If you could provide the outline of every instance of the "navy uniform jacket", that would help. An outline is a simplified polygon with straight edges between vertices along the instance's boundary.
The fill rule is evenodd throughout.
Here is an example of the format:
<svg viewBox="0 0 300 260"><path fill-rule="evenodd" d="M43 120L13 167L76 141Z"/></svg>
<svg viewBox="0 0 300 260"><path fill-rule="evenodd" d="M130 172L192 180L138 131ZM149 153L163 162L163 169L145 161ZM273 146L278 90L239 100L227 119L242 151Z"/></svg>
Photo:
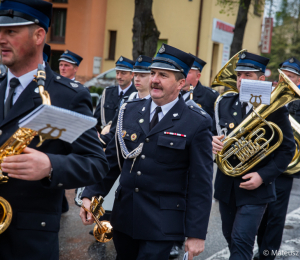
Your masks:
<svg viewBox="0 0 300 260"><path fill-rule="evenodd" d="M294 139L290 123L288 117L288 112L286 107L282 107L267 117L266 120L277 124L281 129L283 133L283 143L272 153L249 171L250 172L258 172L263 180L263 184L255 190L248 190L239 188L240 183L243 182L242 176L238 177L232 177L226 175L218 168L215 184L215 192L214 197L219 200L229 204L230 194L234 189L236 200L236 204L237 206L253 204L264 204L276 200L275 183L275 179L286 170L287 166L293 158L295 147ZM239 99L239 95L229 94L228 96L224 96L219 105L219 121L221 128L227 128L228 130L227 135L237 126L242 122L241 105ZM215 129L216 125L215 118L213 125L214 129L213 134L218 135ZM229 128L230 123L234 123L234 128ZM252 109L251 109L245 117L251 113Z"/></svg>
<svg viewBox="0 0 300 260"><path fill-rule="evenodd" d="M29 146L35 149L47 154L52 164L53 172L51 181L47 178L40 181L27 181L10 178L8 182L0 186L0 195L11 204L13 212L12 222L6 231L0 235L0 259L7 259L11 260L20 259L59 259L58 235L64 190L100 182L108 170L108 164L98 139L96 129L92 128L80 136L77 140L70 144L60 140L46 140L38 149L36 146L40 138L35 137ZM45 89L49 92L52 105L75 111L92 117L92 104L89 91L80 84L76 88L70 85L71 80L54 74L48 65L46 65L46 78ZM21 94L5 119L3 117L4 98L7 84L6 77L0 85L0 103L2 107L0 115L0 128L2 133L0 137L0 146L18 129L18 121L42 103L39 93L34 92L38 85L32 81Z"/></svg>
<svg viewBox="0 0 300 260"><path fill-rule="evenodd" d="M218 92L208 87L203 86L199 81L196 86L193 92L193 100L198 104L200 104L203 109L213 118L214 112L214 104L216 100L219 95ZM188 97L185 101L189 100L190 99L189 96Z"/></svg>
<svg viewBox="0 0 300 260"><path fill-rule="evenodd" d="M104 107L105 115L105 119L106 123L113 120L115 114L119 107L120 102L121 100L119 96L118 90L118 86L111 86L106 88L105 100ZM98 131L101 132L101 128L102 124L101 119L101 107L100 109L101 103L101 99L98 104L94 113L94 117L98 120L97 127ZM124 95L129 96L131 93L137 91L133 83ZM100 98L103 98L103 94L102 97Z"/></svg>
<svg viewBox="0 0 300 260"><path fill-rule="evenodd" d="M124 139L129 152L135 149L140 143L144 143L143 150L136 160L131 173L132 159L123 160L122 154L120 156L123 167L120 179L120 184L116 191L115 200L111 218L113 228L130 236L135 239L150 240L173 240L178 241L183 240L185 236L205 239L206 235L212 200L212 179L213 169L211 135L211 118L200 108L188 107L182 97L153 129L149 131L151 99L129 101L124 113L123 128L126 132ZM117 155L114 137L107 147L106 153L110 166L110 170L104 182L88 187L84 190L83 197L91 198L96 195L106 195L121 172L117 162ZM186 135L186 137L163 134L167 131ZM137 135L136 140L131 140L132 133Z"/></svg>

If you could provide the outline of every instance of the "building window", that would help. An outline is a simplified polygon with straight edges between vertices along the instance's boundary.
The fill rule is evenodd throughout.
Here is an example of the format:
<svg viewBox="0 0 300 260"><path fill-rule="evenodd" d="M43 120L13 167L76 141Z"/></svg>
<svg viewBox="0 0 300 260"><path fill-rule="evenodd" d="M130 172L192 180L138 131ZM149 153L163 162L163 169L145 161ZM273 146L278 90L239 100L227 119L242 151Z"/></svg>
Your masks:
<svg viewBox="0 0 300 260"><path fill-rule="evenodd" d="M68 3L68 0L52 0L53 3Z"/></svg>
<svg viewBox="0 0 300 260"><path fill-rule="evenodd" d="M49 64L52 70L58 73L59 73L59 61L58 61L60 57L64 52L65 51L56 51L52 50L51 52L51 56L50 59Z"/></svg>
<svg viewBox="0 0 300 260"><path fill-rule="evenodd" d="M55 8L53 8L53 14L51 28L51 41L54 42L64 43L65 42L66 22L67 9Z"/></svg>
<svg viewBox="0 0 300 260"><path fill-rule="evenodd" d="M115 60L115 55L116 45L116 41L117 31L109 31L110 36L109 40L110 38L109 45L109 51L107 60Z"/></svg>

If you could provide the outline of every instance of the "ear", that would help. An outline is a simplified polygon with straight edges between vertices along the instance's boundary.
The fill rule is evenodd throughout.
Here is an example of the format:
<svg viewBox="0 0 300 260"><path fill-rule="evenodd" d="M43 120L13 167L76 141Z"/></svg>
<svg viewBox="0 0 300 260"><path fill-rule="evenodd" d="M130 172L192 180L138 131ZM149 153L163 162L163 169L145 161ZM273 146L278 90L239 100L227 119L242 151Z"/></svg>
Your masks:
<svg viewBox="0 0 300 260"><path fill-rule="evenodd" d="M78 66L75 66L74 69L74 70L76 74L78 70Z"/></svg>
<svg viewBox="0 0 300 260"><path fill-rule="evenodd" d="M199 81L201 76L201 72L199 70L199 73L197 75L197 80Z"/></svg>
<svg viewBox="0 0 300 260"><path fill-rule="evenodd" d="M186 79L181 79L178 81L178 85L177 89L181 90L185 85L186 81Z"/></svg>
<svg viewBox="0 0 300 260"><path fill-rule="evenodd" d="M265 81L266 77L265 79L265 75L263 75L259 77L258 80L263 81Z"/></svg>
<svg viewBox="0 0 300 260"><path fill-rule="evenodd" d="M46 33L44 29L40 27L39 27L34 31L33 35L36 45L39 46L43 44L44 44L44 40L45 40Z"/></svg>
<svg viewBox="0 0 300 260"><path fill-rule="evenodd" d="M132 72L130 72L131 80L133 79L134 75L134 73Z"/></svg>

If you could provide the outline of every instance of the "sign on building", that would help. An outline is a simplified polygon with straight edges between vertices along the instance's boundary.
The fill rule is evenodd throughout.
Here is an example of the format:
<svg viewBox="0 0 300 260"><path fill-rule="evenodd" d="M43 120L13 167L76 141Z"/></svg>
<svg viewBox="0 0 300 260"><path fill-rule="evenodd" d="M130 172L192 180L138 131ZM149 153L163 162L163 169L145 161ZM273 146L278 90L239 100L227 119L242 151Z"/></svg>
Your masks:
<svg viewBox="0 0 300 260"><path fill-rule="evenodd" d="M262 48L261 52L264 53L270 53L271 49L272 34L273 26L273 18L265 18L264 30L262 44Z"/></svg>
<svg viewBox="0 0 300 260"><path fill-rule="evenodd" d="M212 41L224 44L225 45L231 45L233 38L234 30L235 26L215 18L214 18L213 21L212 40Z"/></svg>
<svg viewBox="0 0 300 260"><path fill-rule="evenodd" d="M98 74L96 75L100 74L101 64L101 57L94 57L93 66L93 74Z"/></svg>

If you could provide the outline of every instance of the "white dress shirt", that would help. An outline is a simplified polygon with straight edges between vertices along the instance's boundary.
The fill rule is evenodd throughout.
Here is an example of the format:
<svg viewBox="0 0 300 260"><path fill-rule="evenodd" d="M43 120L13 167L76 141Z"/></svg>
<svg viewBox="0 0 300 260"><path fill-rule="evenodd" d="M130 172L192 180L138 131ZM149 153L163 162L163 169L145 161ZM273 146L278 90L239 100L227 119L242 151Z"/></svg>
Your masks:
<svg viewBox="0 0 300 260"><path fill-rule="evenodd" d="M8 68L7 79L7 85L6 90L4 103L5 103L9 93L9 89L10 89L9 83L12 78L16 78L20 81L20 85L19 85L15 88L15 92L13 96L13 104L15 104L15 103L21 94L24 90L31 82L34 78L34 75L37 75L37 69L36 69L25 74L19 77L14 76ZM45 64L43 61L43 65L45 68Z"/></svg>
<svg viewBox="0 0 300 260"><path fill-rule="evenodd" d="M142 99L149 99L150 98L150 94L146 96ZM136 94L136 98L140 98L138 94L138 91Z"/></svg>
<svg viewBox="0 0 300 260"><path fill-rule="evenodd" d="M178 96L177 98L169 103L162 106L161 105L162 112L158 113L158 120L160 121L167 113L177 102L179 100ZM152 99L150 110L150 123L155 113L155 110L158 105L156 105L153 101Z"/></svg>
<svg viewBox="0 0 300 260"><path fill-rule="evenodd" d="M246 110L246 114L250 111L253 106L251 103L247 102Z"/></svg>
<svg viewBox="0 0 300 260"><path fill-rule="evenodd" d="M118 94L120 97L121 90L123 92L123 96L124 96L128 89L131 87L132 83L132 81L129 86L123 90L122 89L119 84L118 89Z"/></svg>

